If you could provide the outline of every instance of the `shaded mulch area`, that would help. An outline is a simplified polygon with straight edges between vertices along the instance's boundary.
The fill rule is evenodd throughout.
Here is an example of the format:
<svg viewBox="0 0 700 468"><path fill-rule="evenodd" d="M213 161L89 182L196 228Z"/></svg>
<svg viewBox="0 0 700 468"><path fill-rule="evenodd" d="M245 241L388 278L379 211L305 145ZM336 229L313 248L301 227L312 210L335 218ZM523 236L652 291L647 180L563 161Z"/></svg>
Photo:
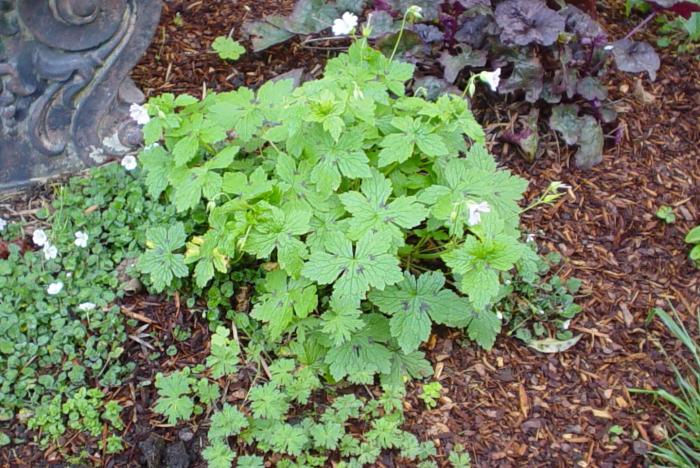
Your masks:
<svg viewBox="0 0 700 468"><path fill-rule="evenodd" d="M587 173L574 169L570 152L549 136L545 154L532 165L524 161L514 148L497 140L504 119L513 109L485 107L478 112L490 131L492 150L507 167L531 181L530 197L536 197L552 180L560 180L574 187L559 203L524 214L524 229L536 234L543 251L558 251L567 259L561 275L583 279L585 288L578 302L584 307L570 328L584 337L571 351L554 355L537 354L515 339L502 336L491 353L482 351L455 332L442 331L429 345L429 354L445 392L438 408L428 411L418 397L420 384L413 384L408 401L406 429L437 442L441 461L455 443L462 443L474 457L474 466L493 467L528 466L640 466L649 443L658 442L665 415L648 397L630 394L629 388L672 387L673 375L660 345L672 356L682 357L682 349L658 323L644 323L651 308L672 302L693 330L697 329L691 314L700 307L700 273L688 263L684 234L700 220L700 112L700 64L691 57L666 54L656 83L641 82L656 101L645 105L636 86L636 77L615 73L610 80L624 135L619 146L608 148L603 163ZM150 95L166 92L201 94L203 89L228 90L243 84L252 86L302 65L313 76L327 57L302 47L298 39L228 65L207 51L215 37L232 33L238 39L243 21L290 10L292 0L252 2L174 0L166 3L158 34L146 57L133 73L136 81ZM176 300L139 296L123 303L123 312L135 321L126 353L138 363L136 375L114 394L125 407L127 451L115 458L103 457L106 466L136 466L144 461L140 445L154 433L165 438L165 452L183 447L195 466L203 466L197 455L207 428L189 425L170 428L148 410L157 397L151 383L157 374L202 362L208 351L208 328L198 311L188 311ZM623 36L635 23L621 16L624 2L600 2L599 11L613 38ZM43 454L30 447L5 459L12 466L38 466L42 457L57 459L55 451ZM256 370L245 368L237 380L229 381L229 401L241 402ZM667 226L653 214L663 204L673 207L679 220ZM172 338L175 325L189 329L192 335L181 343ZM78 450L88 441L68 437L65 444ZM617 438L608 431L615 424L625 431ZM179 352L171 358L163 351L172 344ZM383 466L398 466L389 456ZM158 358L148 358L154 350L162 352Z"/></svg>
<svg viewBox="0 0 700 468"><path fill-rule="evenodd" d="M296 0L259 0L254 1L204 0L195 1L173 0L164 3L162 17L153 42L141 62L133 71L132 76L147 96L169 92L179 94L184 92L201 98L204 89L220 91L229 91L241 86L255 87L274 77L298 67L304 67L308 74L319 73L326 58L317 51L303 47L298 39L278 45L260 53L246 52L237 62L224 62L211 49L211 45L218 36L230 36L242 42L248 51L253 51L250 42L242 39L243 33L242 27L245 22L263 18L268 15L288 15L292 10Z"/></svg>
<svg viewBox="0 0 700 468"><path fill-rule="evenodd" d="M649 445L661 441L664 415L645 395L630 395L629 388L672 388L673 377L659 343L679 361L683 351L659 323L645 324L649 312L654 306L667 307L672 301L690 329L697 330L693 315L700 307L700 273L689 263L684 234L700 221L700 111L700 64L690 56L665 55L656 83L643 83L655 100L645 106L632 76L616 74L611 78L613 96L622 113L618 122L625 132L621 145L607 149L603 163L587 172L575 170L567 155L551 145L543 157L530 165L494 139L493 151L514 171L531 181L531 197L541 192L551 180L562 180L573 187L569 195L554 206L526 214L523 223L547 251L558 251L568 259L563 274L583 279L587 294L579 299L584 311L574 320L571 329L585 337L567 353L546 356L530 350L514 339L500 338L493 351L486 353L473 346L457 346L457 336L439 340L431 355L443 386L448 390L443 406L427 413L416 399L408 424L411 430L437 439L446 447L460 441L476 455L476 466L639 466ZM613 36L620 37L635 24L620 15L623 7L618 4L603 19ZM674 207L678 220L669 226L653 215L662 204ZM626 431L618 438L608 432L612 425L619 425Z"/></svg>

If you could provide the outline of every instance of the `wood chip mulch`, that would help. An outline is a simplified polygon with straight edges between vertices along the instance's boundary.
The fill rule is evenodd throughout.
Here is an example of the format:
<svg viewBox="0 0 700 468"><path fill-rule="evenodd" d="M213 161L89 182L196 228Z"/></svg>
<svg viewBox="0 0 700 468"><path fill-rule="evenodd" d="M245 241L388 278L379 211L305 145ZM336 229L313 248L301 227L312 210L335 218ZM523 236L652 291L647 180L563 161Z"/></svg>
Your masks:
<svg viewBox="0 0 700 468"><path fill-rule="evenodd" d="M682 360L683 350L658 323L645 323L651 308L673 303L691 330L698 331L693 316L700 306L700 272L688 262L684 234L700 221L700 64L690 56L666 54L656 82L616 73L610 82L620 117L623 138L618 146L610 145L601 164L586 172L575 170L570 152L549 141L544 155L533 164L526 163L511 146L498 142L494 128L503 122L487 122L493 151L505 165L532 182L529 197L533 198L555 179L573 186L569 193L555 205L525 214L524 229L536 234L543 251L557 251L567 259L561 275L583 279L582 311L570 328L584 337L574 348L562 354L544 355L531 350L515 339L500 337L491 353L482 351L453 332L442 332L429 343L428 352L445 392L437 408L429 411L419 399L420 385L413 386L408 399L406 428L438 444L438 460L446 462L448 453L456 442L465 445L478 467L641 467L650 444L663 440L664 412L647 396L630 394L629 388L673 388L673 374L665 353ZM133 76L148 94L188 92L199 97L203 89L230 90L241 84L253 86L297 67L316 74L326 57L293 41L227 65L207 51L214 37L231 33L238 39L243 20L290 11L291 0L250 2L176 0L167 2L156 40ZM137 375L115 394L128 407L125 412L127 451L117 458L103 457L106 466L137 466L144 461L140 445L153 433L165 437L169 449L183 441L191 455L198 453L206 428L183 426L167 429L148 409L157 395L146 384L158 373L201 362L208 345L208 331L204 320L175 300L165 303L159 298L136 296L123 305L125 314L135 320L127 352L137 363ZM599 12L612 37L622 37L635 23L621 15L623 2L599 2ZM58 452L42 453L35 450L16 454L12 466L39 466L41 459L60 460ZM668 226L653 215L661 204L672 206L679 220ZM177 358L148 359L152 347L164 349L171 344L178 348ZM189 328L192 337L181 342L172 340L174 326ZM233 403L245 397L245 386L229 389ZM381 466L400 466L390 456L383 459ZM66 445L78 449L83 440L71 438ZM614 424L625 431L618 437L609 431ZM193 466L204 466L196 454ZM238 297L236 304L246 304L246 297ZM256 379L252 368L246 381Z"/></svg>

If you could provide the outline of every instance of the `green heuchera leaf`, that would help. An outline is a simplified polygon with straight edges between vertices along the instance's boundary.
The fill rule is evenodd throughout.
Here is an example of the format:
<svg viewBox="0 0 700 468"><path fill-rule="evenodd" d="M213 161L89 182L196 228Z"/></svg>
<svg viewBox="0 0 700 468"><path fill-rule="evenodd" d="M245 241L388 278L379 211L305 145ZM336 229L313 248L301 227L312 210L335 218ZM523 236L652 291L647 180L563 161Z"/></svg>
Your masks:
<svg viewBox="0 0 700 468"><path fill-rule="evenodd" d="M576 154L576 166L582 169L589 169L602 160L604 137L602 129L599 122L593 117L589 115L578 116L579 108L576 104L567 104L554 107L550 119L550 126L561 134L567 144L572 145L579 145L579 149Z"/></svg>
<svg viewBox="0 0 700 468"><path fill-rule="evenodd" d="M384 291L374 290L369 293L368 298L373 303L384 313L391 316L390 323L391 335L396 338L404 353L409 353L418 349L419 345L429 338L432 322L443 324L454 327L465 327L472 318L473 310L468 300L460 297L454 292L444 288L445 280L444 275L440 272L428 272L416 278L406 271L403 281L393 286L387 287Z"/></svg>
<svg viewBox="0 0 700 468"><path fill-rule="evenodd" d="M151 228L147 231L147 242L148 250L139 258L138 267L143 273L149 274L155 290L159 292L169 286L175 277L181 278L187 276L189 272L184 260L184 255L173 253L185 245L186 236L183 224L178 222L167 228L163 227Z"/></svg>
<svg viewBox="0 0 700 468"><path fill-rule="evenodd" d="M687 234L685 238L685 242L691 244L695 244L700 243L700 225L699 225L690 230Z"/></svg>

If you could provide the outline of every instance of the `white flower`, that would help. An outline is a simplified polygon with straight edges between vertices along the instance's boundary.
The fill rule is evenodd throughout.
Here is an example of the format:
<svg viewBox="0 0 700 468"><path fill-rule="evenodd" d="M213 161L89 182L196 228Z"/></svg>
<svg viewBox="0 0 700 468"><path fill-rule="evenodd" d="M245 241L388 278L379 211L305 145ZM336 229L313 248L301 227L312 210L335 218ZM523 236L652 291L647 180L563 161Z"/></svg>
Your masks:
<svg viewBox="0 0 700 468"><path fill-rule="evenodd" d="M561 328L563 330L567 330L569 327L571 323L571 320L569 319L562 323Z"/></svg>
<svg viewBox="0 0 700 468"><path fill-rule="evenodd" d="M503 319L503 315L499 310L498 312L497 310L496 315L499 320L502 320Z"/></svg>
<svg viewBox="0 0 700 468"><path fill-rule="evenodd" d="M344 12L341 18L334 20L332 27L332 31L335 36L348 35L357 27L358 23L358 17L350 12Z"/></svg>
<svg viewBox="0 0 700 468"><path fill-rule="evenodd" d="M60 293L63 288L63 283L60 281L50 283L47 289L47 293L50 295L56 295Z"/></svg>
<svg viewBox="0 0 700 468"><path fill-rule="evenodd" d="M147 110L145 106L142 106L134 103L130 106L129 113L130 111L130 116L137 124L141 125L145 125L150 122L150 117Z"/></svg>
<svg viewBox="0 0 700 468"><path fill-rule="evenodd" d="M47 241L43 246L43 250L44 256L46 260L50 260L54 259L58 256L58 252L56 247Z"/></svg>
<svg viewBox="0 0 700 468"><path fill-rule="evenodd" d="M82 311L91 311L95 309L96 308L96 304L90 302L86 302L78 305L78 309Z"/></svg>
<svg viewBox="0 0 700 468"><path fill-rule="evenodd" d="M491 208L487 202L484 201L480 203L468 203L469 214L468 223L471 227L472 226L479 224L481 220L481 214L491 212Z"/></svg>
<svg viewBox="0 0 700 468"><path fill-rule="evenodd" d="M406 18L412 21L419 20L423 18L422 11L422 7L416 5L412 5L407 9Z"/></svg>
<svg viewBox="0 0 700 468"><path fill-rule="evenodd" d="M87 233L85 232L79 231L74 233L75 239L74 244L78 247L83 248L87 247L87 245L89 237Z"/></svg>
<svg viewBox="0 0 700 468"><path fill-rule="evenodd" d="M4 218L0 218L0 231L3 231L7 225L8 224L6 220Z"/></svg>
<svg viewBox="0 0 700 468"><path fill-rule="evenodd" d="M48 238L44 230L40 229L36 229L38 230L35 230L32 237L33 241L34 244L40 247L45 245L48 241Z"/></svg>
<svg viewBox="0 0 700 468"><path fill-rule="evenodd" d="M160 146L161 145L157 142L154 142L144 147L144 151L147 152L152 150Z"/></svg>
<svg viewBox="0 0 700 468"><path fill-rule="evenodd" d="M610 51L614 49L614 45L610 44L609 44L605 46L604 45L604 50L609 51Z"/></svg>
<svg viewBox="0 0 700 468"><path fill-rule="evenodd" d="M526 236L526 241L527 243L534 242L536 237L536 235L531 233Z"/></svg>
<svg viewBox="0 0 700 468"><path fill-rule="evenodd" d="M122 158L121 163L125 170L130 171L134 170L137 166L137 159L132 155L127 155Z"/></svg>
<svg viewBox="0 0 700 468"><path fill-rule="evenodd" d="M498 86L500 82L501 69L500 67L492 72L488 72L484 71L479 74L479 79L483 82L489 85L492 91L497 91Z"/></svg>

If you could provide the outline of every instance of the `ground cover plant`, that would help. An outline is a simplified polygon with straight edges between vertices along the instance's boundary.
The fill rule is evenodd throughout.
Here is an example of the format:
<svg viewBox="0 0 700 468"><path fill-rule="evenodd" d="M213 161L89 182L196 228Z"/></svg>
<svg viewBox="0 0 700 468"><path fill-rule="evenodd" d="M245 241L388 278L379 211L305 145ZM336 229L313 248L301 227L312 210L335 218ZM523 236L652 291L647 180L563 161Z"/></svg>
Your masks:
<svg viewBox="0 0 700 468"><path fill-rule="evenodd" d="M88 178L75 177L64 187L57 187L55 201L37 214L44 221L29 234L21 223L3 221L0 231L0 286L2 293L0 304L0 353L0 403L3 425L17 421L36 431L42 443L54 442L68 429L84 430L96 437L102 433L104 421L108 421L113 431L122 429L119 404L106 398L110 388L118 387L134 368L123 356L126 333L122 314L114 302L124 295L135 272L130 271L145 243L145 225L172 219L176 210L145 198L145 187L124 174L124 168L117 164L94 170ZM118 436L110 435L106 441L108 453L119 452L120 444ZM10 442L12 431L3 435L4 445Z"/></svg>

